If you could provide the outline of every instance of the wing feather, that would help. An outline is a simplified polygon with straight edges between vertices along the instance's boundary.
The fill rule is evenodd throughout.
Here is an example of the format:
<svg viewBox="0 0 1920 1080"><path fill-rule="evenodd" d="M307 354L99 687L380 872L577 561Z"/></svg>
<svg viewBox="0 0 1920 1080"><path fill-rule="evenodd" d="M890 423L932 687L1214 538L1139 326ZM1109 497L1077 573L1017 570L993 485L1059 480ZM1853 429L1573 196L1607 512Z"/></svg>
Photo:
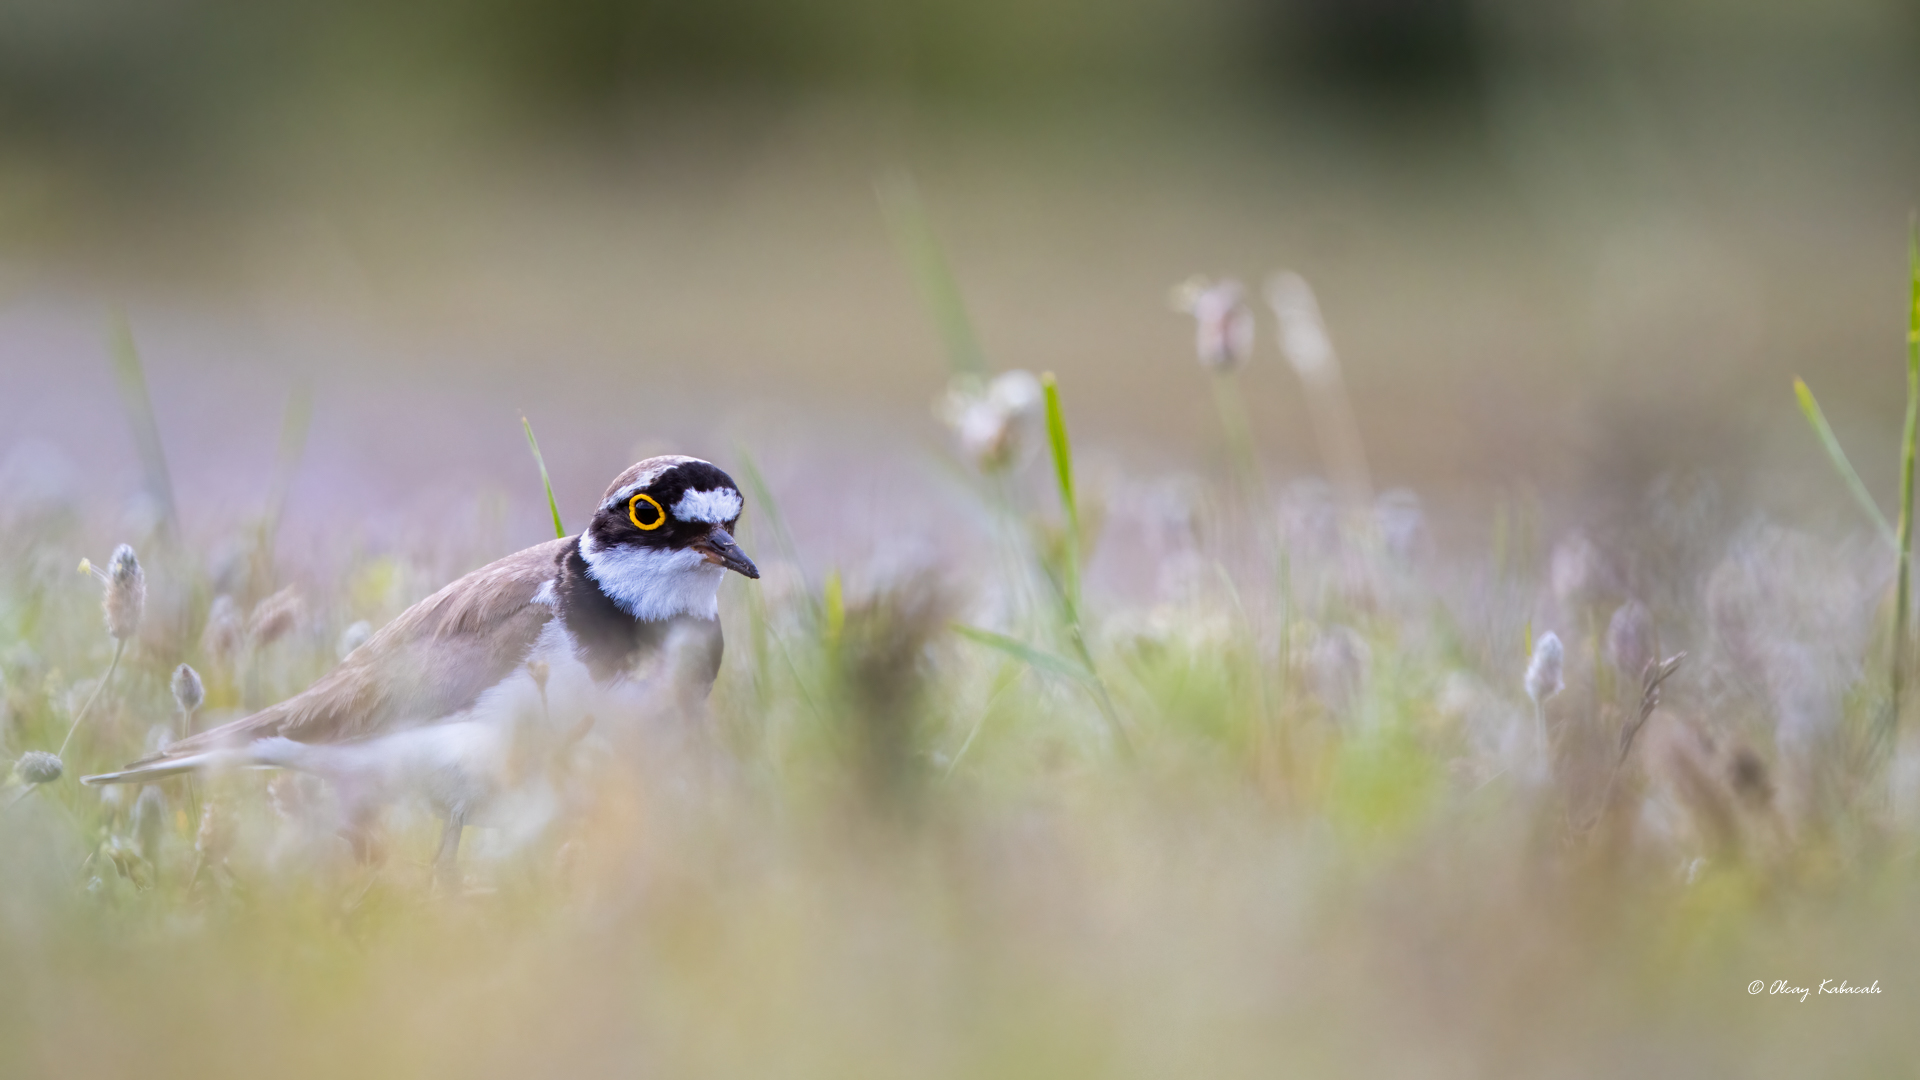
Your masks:
<svg viewBox="0 0 1920 1080"><path fill-rule="evenodd" d="M562 538L529 548L472 572L406 610L304 692L254 714L171 744L163 753L135 763L135 767L276 735L308 743L341 742L436 721L470 707L478 697L524 662L555 609L535 599L541 587L555 577L558 564L574 539Z"/></svg>

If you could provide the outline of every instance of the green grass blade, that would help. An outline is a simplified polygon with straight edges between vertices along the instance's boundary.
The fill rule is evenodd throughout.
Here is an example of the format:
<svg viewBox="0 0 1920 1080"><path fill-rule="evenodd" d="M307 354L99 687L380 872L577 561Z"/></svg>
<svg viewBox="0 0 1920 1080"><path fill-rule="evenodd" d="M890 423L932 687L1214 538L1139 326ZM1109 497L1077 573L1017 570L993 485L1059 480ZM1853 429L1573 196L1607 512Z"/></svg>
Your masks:
<svg viewBox="0 0 1920 1080"><path fill-rule="evenodd" d="M734 442L733 453L739 460L739 469L761 517L766 520L766 531L783 559L801 576L801 594L817 625L824 626L833 645L839 643L839 628L848 618L844 607L839 607L839 571L831 571L821 596L817 599L801 568L801 547L793 538L793 530L787 527L787 516L780 512L780 502L774 498L774 491L760 471L760 465L746 447Z"/></svg>
<svg viewBox="0 0 1920 1080"><path fill-rule="evenodd" d="M567 534L562 522L548 472L542 455L528 420L523 413L522 418L523 429L531 451L539 469L557 538L564 538Z"/></svg>
<svg viewBox="0 0 1920 1080"><path fill-rule="evenodd" d="M1794 387L1801 411L1819 439L1836 471L1886 542L1899 550L1894 528L1887 520L1853 467L1826 419L1812 392L1803 380L1795 378Z"/></svg>
<svg viewBox="0 0 1920 1080"><path fill-rule="evenodd" d="M1077 624L1079 597L1079 561L1081 537L1074 482L1070 440L1066 427L1056 379L1052 372L1042 374L1047 431L1062 506L1067 522L1067 535L1063 560L1064 592L1069 607L1068 620L1070 624Z"/></svg>
<svg viewBox="0 0 1920 1080"><path fill-rule="evenodd" d="M844 634L846 610L842 578L838 570L830 570L823 585L822 608L823 633L828 649L837 650Z"/></svg>
<svg viewBox="0 0 1920 1080"><path fill-rule="evenodd" d="M945 352L950 374L985 378L988 373L982 350L961 296L956 277L933 230L911 177L902 172L885 175L875 187L889 231L901 256L906 263Z"/></svg>
<svg viewBox="0 0 1920 1080"><path fill-rule="evenodd" d="M799 561L796 543L774 496L758 467L755 459L745 446L736 443L735 452L755 508L760 516L765 519L767 529L783 557L797 566Z"/></svg>
<svg viewBox="0 0 1920 1080"><path fill-rule="evenodd" d="M109 332L109 345L113 369L145 475L149 492L161 505L163 528L172 535L178 536L177 506L169 469L166 462L142 362L126 316L117 312L112 315Z"/></svg>
<svg viewBox="0 0 1920 1080"><path fill-rule="evenodd" d="M1910 299L1909 346L1910 364L1913 357L1920 354L1920 224L1910 219L1909 249L1910 267Z"/></svg>
<svg viewBox="0 0 1920 1080"><path fill-rule="evenodd" d="M954 623L951 628L962 637L1010 656L1038 670L1072 679L1083 684L1093 685L1093 676L1081 666L1069 660L1039 649L1011 637L980 628Z"/></svg>
<svg viewBox="0 0 1920 1080"><path fill-rule="evenodd" d="M1078 517L1074 486L1070 440L1066 427L1055 375L1049 372L1042 375L1048 437L1063 509L1071 522L1076 525Z"/></svg>
<svg viewBox="0 0 1920 1080"><path fill-rule="evenodd" d="M1890 698L1885 731L1890 735L1898 727L1908 648L1908 630L1911 584L1911 553L1914 512L1914 488L1917 438L1920 434L1920 223L1909 220L1909 329L1907 367L1907 401L1903 436L1899 519L1896 546L1898 565L1892 640L1893 657L1890 667Z"/></svg>

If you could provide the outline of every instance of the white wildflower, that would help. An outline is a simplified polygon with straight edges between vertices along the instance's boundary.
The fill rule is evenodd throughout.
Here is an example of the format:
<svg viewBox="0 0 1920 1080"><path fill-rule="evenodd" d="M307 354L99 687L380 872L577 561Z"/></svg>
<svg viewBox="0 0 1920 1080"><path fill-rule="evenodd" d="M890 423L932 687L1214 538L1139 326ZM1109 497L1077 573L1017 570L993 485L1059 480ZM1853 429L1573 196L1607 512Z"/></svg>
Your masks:
<svg viewBox="0 0 1920 1080"><path fill-rule="evenodd" d="M1248 361L1253 349L1255 328L1254 317L1245 302L1245 289L1239 281L1228 278L1212 281L1196 276L1176 288L1172 298L1175 308L1195 317L1195 353L1203 366L1218 371L1231 371Z"/></svg>
<svg viewBox="0 0 1920 1080"><path fill-rule="evenodd" d="M1585 533L1575 532L1563 538L1555 546L1549 559L1549 578L1555 597L1568 612L1594 603L1607 593L1613 591L1613 576L1600 549Z"/></svg>
<svg viewBox="0 0 1920 1080"><path fill-rule="evenodd" d="M1548 631L1538 640L1534 648L1525 676L1525 689L1530 698L1538 705L1564 689L1564 646L1555 633Z"/></svg>
<svg viewBox="0 0 1920 1080"><path fill-rule="evenodd" d="M1039 380L1027 371L1016 369L1001 373L983 385L977 379L957 378L937 407L937 415L955 432L963 455L982 471L997 471L1016 465L1035 444L1043 394Z"/></svg>
<svg viewBox="0 0 1920 1080"><path fill-rule="evenodd" d="M1536 730L1539 749L1543 762L1549 750L1544 720L1544 702L1564 688L1564 647L1555 633L1549 631L1537 641L1525 675L1525 690L1535 707Z"/></svg>
<svg viewBox="0 0 1920 1080"><path fill-rule="evenodd" d="M1654 624L1647 606L1638 600L1632 600L1617 609L1610 619L1606 639L1606 651L1608 659L1621 674L1636 679L1642 676L1648 666L1655 658Z"/></svg>

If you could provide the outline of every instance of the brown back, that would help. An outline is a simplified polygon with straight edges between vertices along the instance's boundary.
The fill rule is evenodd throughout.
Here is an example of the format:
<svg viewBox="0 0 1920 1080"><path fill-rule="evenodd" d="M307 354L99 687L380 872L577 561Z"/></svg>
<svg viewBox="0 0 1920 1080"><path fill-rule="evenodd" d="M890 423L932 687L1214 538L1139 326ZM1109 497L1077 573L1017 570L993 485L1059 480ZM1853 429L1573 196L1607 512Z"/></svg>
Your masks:
<svg viewBox="0 0 1920 1080"><path fill-rule="evenodd" d="M407 609L303 693L252 715L172 744L163 753L135 764L143 765L275 735L307 743L343 742L432 722L470 707L484 691L503 679L525 660L555 608L533 600L538 589L555 577L557 565L574 539L564 537L529 548L474 571Z"/></svg>

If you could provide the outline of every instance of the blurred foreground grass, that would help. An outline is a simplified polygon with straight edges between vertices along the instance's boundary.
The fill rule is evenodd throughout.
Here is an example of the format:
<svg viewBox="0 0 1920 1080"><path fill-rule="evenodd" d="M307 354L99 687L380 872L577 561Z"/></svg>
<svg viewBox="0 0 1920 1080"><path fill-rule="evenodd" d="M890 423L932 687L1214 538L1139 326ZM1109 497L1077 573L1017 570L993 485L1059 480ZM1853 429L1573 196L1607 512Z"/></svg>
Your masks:
<svg viewBox="0 0 1920 1080"><path fill-rule="evenodd" d="M750 459L726 463L750 490L745 540L768 573L722 594L730 646L705 732L664 742L646 762L572 761L563 824L528 844L469 829L459 896L429 888L435 822L403 806L366 862L305 812L326 795L299 778L248 773L99 793L73 777L133 758L159 727L204 726L303 689L352 642L490 551L366 554L322 575L273 559L273 518L229 538L138 537L150 592L138 636L66 755L66 777L26 793L0 819L0 1076L658 1075L662 1076L1895 1075L1912 1067L1911 974L1920 964L1920 761L1910 738L1876 743L1890 568L1875 537L1835 542L1761 520L1710 530L1698 490L1663 481L1616 530L1538 540L1528 503L1503 508L1491 550L1440 551L1415 497L1301 483L1271 494L1245 466L1230 482L1076 488L1035 458L1069 455L1056 398L1049 450L1024 389L974 377L948 403L973 470L977 558L848 566L811 576L778 507L819 493L770 491ZM92 584L71 567L104 547L68 506L0 506L0 746L8 758L58 745L113 656ZM1121 530L1147 538L1152 601L1082 593L1078 566ZM1531 643L1551 628L1565 644L1564 689L1543 691L1546 749L1522 684ZM1619 767L1649 660L1690 652ZM167 681L183 660L206 678L200 717L178 716ZM1878 996L1748 994L1752 980L1813 988L1843 979Z"/></svg>

